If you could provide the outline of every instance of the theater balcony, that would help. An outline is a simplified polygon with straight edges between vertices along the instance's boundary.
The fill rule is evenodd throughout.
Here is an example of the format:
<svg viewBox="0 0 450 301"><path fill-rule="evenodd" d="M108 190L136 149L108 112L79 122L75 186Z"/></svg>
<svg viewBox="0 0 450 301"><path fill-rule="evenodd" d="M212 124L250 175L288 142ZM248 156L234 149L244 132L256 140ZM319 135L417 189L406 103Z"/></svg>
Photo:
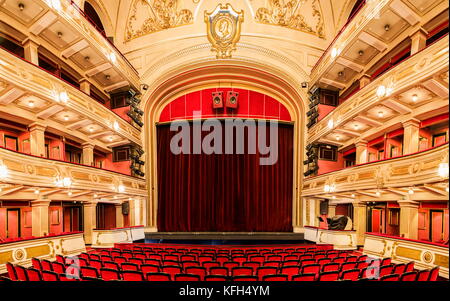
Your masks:
<svg viewBox="0 0 450 301"><path fill-rule="evenodd" d="M335 38L312 69L311 73L310 88L316 85L326 89L340 90L341 96L346 94L346 90L362 87L386 70L386 66L397 62L417 52L442 34L441 30L448 31L448 1L432 1L385 0L381 1L365 0L367 1L357 1L354 9L347 22L337 34Z"/></svg>
<svg viewBox="0 0 450 301"><path fill-rule="evenodd" d="M5 0L0 2L0 13L2 21L27 38L21 40L27 60L37 64L38 48L44 48L51 54L55 55L74 67L80 74L84 74L95 82L103 89L108 92L128 85L137 92L140 85L138 73L125 57L106 36L105 32L95 24L82 9L77 6L74 1L58 0L45 0L13 1Z"/></svg>
<svg viewBox="0 0 450 301"><path fill-rule="evenodd" d="M345 168L353 165L405 155L436 146L447 141L446 134L439 138L437 134L445 133L449 127L444 125L448 122L448 34L426 48L391 69L363 88L359 90L309 129L307 141L309 147L307 155L308 159L303 163L308 164L306 176L317 175ZM334 153L331 157L322 152L321 146L327 146L326 152Z"/></svg>
<svg viewBox="0 0 450 301"><path fill-rule="evenodd" d="M54 129L54 132L78 140L82 143L87 142L96 146L103 151L110 151L111 147L133 143L137 145L141 145L139 129L135 127L108 108L94 99L89 95L41 68L33 67L26 61L0 48L0 118L11 120L28 126L36 122L44 122L47 128Z"/></svg>

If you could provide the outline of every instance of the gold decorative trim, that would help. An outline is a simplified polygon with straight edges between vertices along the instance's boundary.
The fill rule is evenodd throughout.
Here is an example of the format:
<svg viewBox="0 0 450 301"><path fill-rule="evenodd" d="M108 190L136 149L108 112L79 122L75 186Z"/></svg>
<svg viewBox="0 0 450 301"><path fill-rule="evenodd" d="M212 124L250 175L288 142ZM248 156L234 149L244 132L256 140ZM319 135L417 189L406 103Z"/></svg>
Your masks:
<svg viewBox="0 0 450 301"><path fill-rule="evenodd" d="M447 256L439 254L435 254L434 263L436 265L447 268L448 270L449 266L449 256Z"/></svg>
<svg viewBox="0 0 450 301"><path fill-rule="evenodd" d="M135 0L132 5L130 10L130 14L127 20L125 34L125 42L141 37L148 34L163 30L193 23L193 15L191 11L187 9L179 9L180 4L180 0ZM143 9L147 11L147 17L143 20L139 20L138 15Z"/></svg>
<svg viewBox="0 0 450 301"><path fill-rule="evenodd" d="M413 249L399 246L399 247L396 248L395 253L396 256L401 257L412 259L414 260L421 261L421 250Z"/></svg>
<svg viewBox="0 0 450 301"><path fill-rule="evenodd" d="M291 0L287 1L269 0L267 6L268 7L262 7L257 9L255 18L257 22L265 24L280 26L300 31L314 35L325 40L324 27L324 21L322 15L320 4L318 0ZM315 25L310 25L305 19L304 14L308 13L311 9L310 15L317 20ZM305 7L311 8L305 12Z"/></svg>

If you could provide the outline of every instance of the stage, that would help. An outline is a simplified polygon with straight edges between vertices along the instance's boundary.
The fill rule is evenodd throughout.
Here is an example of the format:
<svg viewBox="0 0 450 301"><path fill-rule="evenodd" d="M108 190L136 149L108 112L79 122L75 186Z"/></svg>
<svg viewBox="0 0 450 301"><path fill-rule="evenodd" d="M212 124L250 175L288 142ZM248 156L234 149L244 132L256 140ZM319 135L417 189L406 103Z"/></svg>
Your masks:
<svg viewBox="0 0 450 301"><path fill-rule="evenodd" d="M151 243L182 243L205 244L280 244L307 243L304 239L304 233L282 232L147 232L145 235L145 241Z"/></svg>

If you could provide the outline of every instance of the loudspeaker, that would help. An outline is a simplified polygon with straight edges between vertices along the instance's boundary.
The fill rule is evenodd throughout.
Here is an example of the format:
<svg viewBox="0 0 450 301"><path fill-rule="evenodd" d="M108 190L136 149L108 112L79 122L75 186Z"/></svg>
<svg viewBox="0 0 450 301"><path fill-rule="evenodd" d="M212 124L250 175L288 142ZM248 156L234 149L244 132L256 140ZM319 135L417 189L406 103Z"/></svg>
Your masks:
<svg viewBox="0 0 450 301"><path fill-rule="evenodd" d="M328 213L328 201L323 201L321 202L320 203L320 214L323 215L327 215Z"/></svg>
<svg viewBox="0 0 450 301"><path fill-rule="evenodd" d="M129 202L125 202L123 203L122 204L122 214L124 215L128 215L129 213Z"/></svg>
<svg viewBox="0 0 450 301"><path fill-rule="evenodd" d="M227 94L226 107L228 108L235 109L238 107L238 103L239 93L237 92L229 91Z"/></svg>
<svg viewBox="0 0 450 301"><path fill-rule="evenodd" d="M213 92L212 95L213 109L218 109L223 108L224 104L223 103L223 92Z"/></svg>

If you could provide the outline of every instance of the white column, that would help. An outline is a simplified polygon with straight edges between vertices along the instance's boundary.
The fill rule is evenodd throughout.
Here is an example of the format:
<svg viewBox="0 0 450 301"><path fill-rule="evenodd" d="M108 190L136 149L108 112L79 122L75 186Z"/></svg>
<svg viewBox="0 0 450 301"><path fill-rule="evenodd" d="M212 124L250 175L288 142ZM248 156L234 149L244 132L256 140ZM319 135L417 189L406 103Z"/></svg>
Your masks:
<svg viewBox="0 0 450 301"><path fill-rule="evenodd" d="M367 163L368 159L368 148L367 141L363 140L360 140L355 143L356 149L356 164L360 164Z"/></svg>
<svg viewBox="0 0 450 301"><path fill-rule="evenodd" d="M418 213L419 203L414 201L408 200L403 201L398 201L400 208L400 236L405 238L418 240Z"/></svg>
<svg viewBox="0 0 450 301"><path fill-rule="evenodd" d="M39 200L31 201L32 213L32 235L38 237L47 235L49 232L49 207L50 201L46 200Z"/></svg>
<svg viewBox="0 0 450 301"><path fill-rule="evenodd" d="M30 138L30 150L32 155L43 157L45 156L45 132L46 126L43 125L39 123L34 123L29 126Z"/></svg>
<svg viewBox="0 0 450 301"><path fill-rule="evenodd" d="M420 129L420 121L416 119L410 119L410 120L403 122L404 131L403 144L403 155L414 153L419 151Z"/></svg>
<svg viewBox="0 0 450 301"><path fill-rule="evenodd" d="M28 61L36 65L39 65L38 49L39 45L33 41L29 39L26 39L24 43L23 41L24 53L24 58Z"/></svg>

